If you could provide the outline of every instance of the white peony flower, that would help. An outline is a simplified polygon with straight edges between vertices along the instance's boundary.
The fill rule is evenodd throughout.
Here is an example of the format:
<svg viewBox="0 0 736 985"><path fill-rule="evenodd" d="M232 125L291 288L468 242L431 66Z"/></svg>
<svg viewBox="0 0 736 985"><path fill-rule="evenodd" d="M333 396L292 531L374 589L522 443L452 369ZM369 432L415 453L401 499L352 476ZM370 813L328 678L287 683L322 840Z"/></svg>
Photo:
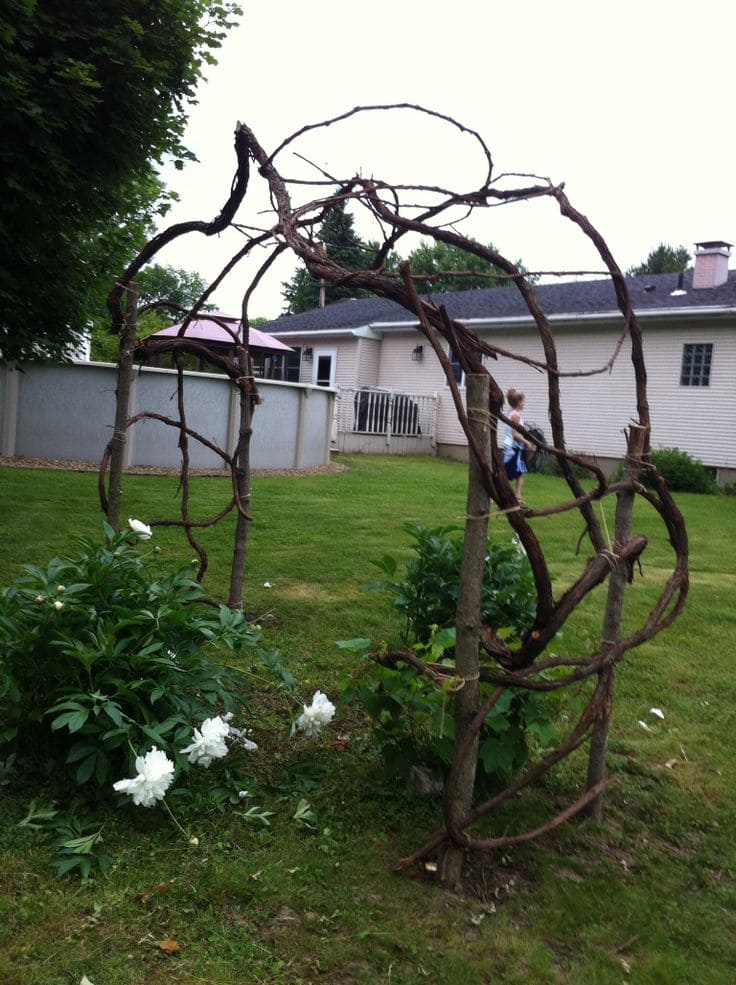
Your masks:
<svg viewBox="0 0 736 985"><path fill-rule="evenodd" d="M654 715L659 718L663 720L665 717L663 711L659 708L653 706L650 710L650 714Z"/></svg>
<svg viewBox="0 0 736 985"><path fill-rule="evenodd" d="M35 597L35 602L40 604L44 602L45 601L44 596L40 595L39 595Z"/></svg>
<svg viewBox="0 0 736 985"><path fill-rule="evenodd" d="M200 765L207 769L214 759L222 758L227 755L228 749L225 740L229 735L231 728L221 717L217 716L203 721L200 729L193 729L194 741L180 752L187 757L190 763Z"/></svg>
<svg viewBox="0 0 736 985"><path fill-rule="evenodd" d="M56 611L62 611L64 608L64 603L58 600L56 600L53 604Z"/></svg>
<svg viewBox="0 0 736 985"><path fill-rule="evenodd" d="M247 790L242 790L238 791L238 797L242 800L250 797L251 795L249 791Z"/></svg>
<svg viewBox="0 0 736 985"><path fill-rule="evenodd" d="M62 594L66 591L66 587L63 585L58 585L57 588L57 592L61 594Z"/></svg>
<svg viewBox="0 0 736 985"><path fill-rule="evenodd" d="M126 779L116 782L113 786L116 791L127 794L132 797L134 804L149 807L153 806L158 800L162 800L173 780L175 766L163 751L159 750L154 746L145 756L136 758L135 767L138 771L138 775L132 779Z"/></svg>
<svg viewBox="0 0 736 985"><path fill-rule="evenodd" d="M319 689L314 695L310 706L303 705L304 711L297 721L297 728L304 732L307 736L312 737L316 736L324 725L328 724L332 719L335 713L335 707Z"/></svg>
<svg viewBox="0 0 736 985"><path fill-rule="evenodd" d="M128 518L128 524L131 530L138 535L141 540L149 540L152 536L152 531L151 527L136 519Z"/></svg>

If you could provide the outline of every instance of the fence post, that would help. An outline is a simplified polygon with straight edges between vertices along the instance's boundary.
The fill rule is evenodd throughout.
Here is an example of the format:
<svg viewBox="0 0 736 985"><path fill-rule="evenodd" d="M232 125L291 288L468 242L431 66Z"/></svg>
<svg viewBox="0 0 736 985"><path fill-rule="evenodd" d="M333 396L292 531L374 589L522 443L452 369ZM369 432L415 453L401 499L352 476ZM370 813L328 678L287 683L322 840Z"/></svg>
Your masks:
<svg viewBox="0 0 736 985"><path fill-rule="evenodd" d="M20 373L13 362L5 366L5 389L3 405L3 414L0 453L5 456L12 457L16 452L17 426Z"/></svg>
<svg viewBox="0 0 736 985"><path fill-rule="evenodd" d="M388 399L386 421L386 440L385 442L387 446L391 446L391 437L393 418L393 412L394 394L390 392Z"/></svg>
<svg viewBox="0 0 736 985"><path fill-rule="evenodd" d="M330 464L330 452L331 448L335 409L335 403L336 393L333 391L327 394L327 399L325 430L325 442L323 464Z"/></svg>
<svg viewBox="0 0 736 985"><path fill-rule="evenodd" d="M306 413L306 401L309 394L306 388L300 388L298 399L297 424L296 432L295 453L294 467L298 469L302 467L304 454L304 433Z"/></svg>
<svg viewBox="0 0 736 985"><path fill-rule="evenodd" d="M431 447L436 450L437 444L437 425L439 409L439 394L435 392L432 396L433 404L433 409L431 417Z"/></svg>
<svg viewBox="0 0 736 985"><path fill-rule="evenodd" d="M138 407L138 394L139 380L141 372L145 371L145 367L139 366L136 372L135 368L131 377L128 398L128 416L133 417L137 411ZM134 464L136 440L136 428L131 428L127 431L125 444L123 448L123 467L128 468Z"/></svg>
<svg viewBox="0 0 736 985"><path fill-rule="evenodd" d="M227 451L232 457L236 452L239 439L240 413L239 392L236 386L231 384L229 380L229 387L228 417L227 438Z"/></svg>

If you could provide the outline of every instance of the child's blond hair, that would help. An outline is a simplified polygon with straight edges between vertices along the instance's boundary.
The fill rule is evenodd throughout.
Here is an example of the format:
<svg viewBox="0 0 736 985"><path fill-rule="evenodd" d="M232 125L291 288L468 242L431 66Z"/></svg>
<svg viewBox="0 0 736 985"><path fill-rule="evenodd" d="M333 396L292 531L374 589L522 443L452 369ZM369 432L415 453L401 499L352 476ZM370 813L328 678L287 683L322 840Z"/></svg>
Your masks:
<svg viewBox="0 0 736 985"><path fill-rule="evenodd" d="M525 396L523 392L511 386L506 393L506 397L508 402L512 408L516 409L525 398Z"/></svg>

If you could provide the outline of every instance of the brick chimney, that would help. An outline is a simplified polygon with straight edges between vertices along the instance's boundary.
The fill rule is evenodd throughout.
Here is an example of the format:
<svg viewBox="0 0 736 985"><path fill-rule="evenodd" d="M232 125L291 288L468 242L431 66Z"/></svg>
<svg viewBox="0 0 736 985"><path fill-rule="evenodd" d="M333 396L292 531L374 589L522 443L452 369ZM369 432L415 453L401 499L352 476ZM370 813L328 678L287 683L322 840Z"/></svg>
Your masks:
<svg viewBox="0 0 736 985"><path fill-rule="evenodd" d="M706 289L718 287L728 281L728 266L731 248L732 244L722 241L708 241L696 243L695 260L692 285L692 289Z"/></svg>

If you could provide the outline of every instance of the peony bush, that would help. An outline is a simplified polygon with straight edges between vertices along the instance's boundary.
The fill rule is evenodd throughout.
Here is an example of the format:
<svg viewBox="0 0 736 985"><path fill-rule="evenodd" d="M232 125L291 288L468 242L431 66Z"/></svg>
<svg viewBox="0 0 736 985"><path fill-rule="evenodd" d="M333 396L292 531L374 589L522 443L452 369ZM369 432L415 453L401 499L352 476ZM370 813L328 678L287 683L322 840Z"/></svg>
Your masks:
<svg viewBox="0 0 736 985"><path fill-rule="evenodd" d="M168 573L156 549L150 546L151 527L131 517L127 530L117 533L105 523L103 543L77 537L75 554L54 558L45 569L28 564L22 577L0 594L0 757L53 784L57 796L71 803L70 790L88 791L86 805L103 804L116 792L135 807L151 808L163 802L171 788L194 767L208 768L234 751L249 753L259 749L244 721L252 714L246 674L213 658L229 653L246 669L255 662L273 677L278 686L293 692L297 684L281 665L278 652L264 648L259 628L247 621L242 612L206 602L201 586L194 580L195 562ZM291 728L313 738L335 715L335 706L318 690L310 705L300 706L290 693L289 704L304 709ZM60 827L60 812L32 807L24 823L33 827ZM84 843L83 874L88 873L89 851L101 839L82 826L83 837L67 838L66 845ZM59 869L68 872L81 858L72 852ZM262 823L268 812L247 811ZM243 786L236 769L230 777L235 786ZM249 798L247 790L237 790L236 800Z"/></svg>

